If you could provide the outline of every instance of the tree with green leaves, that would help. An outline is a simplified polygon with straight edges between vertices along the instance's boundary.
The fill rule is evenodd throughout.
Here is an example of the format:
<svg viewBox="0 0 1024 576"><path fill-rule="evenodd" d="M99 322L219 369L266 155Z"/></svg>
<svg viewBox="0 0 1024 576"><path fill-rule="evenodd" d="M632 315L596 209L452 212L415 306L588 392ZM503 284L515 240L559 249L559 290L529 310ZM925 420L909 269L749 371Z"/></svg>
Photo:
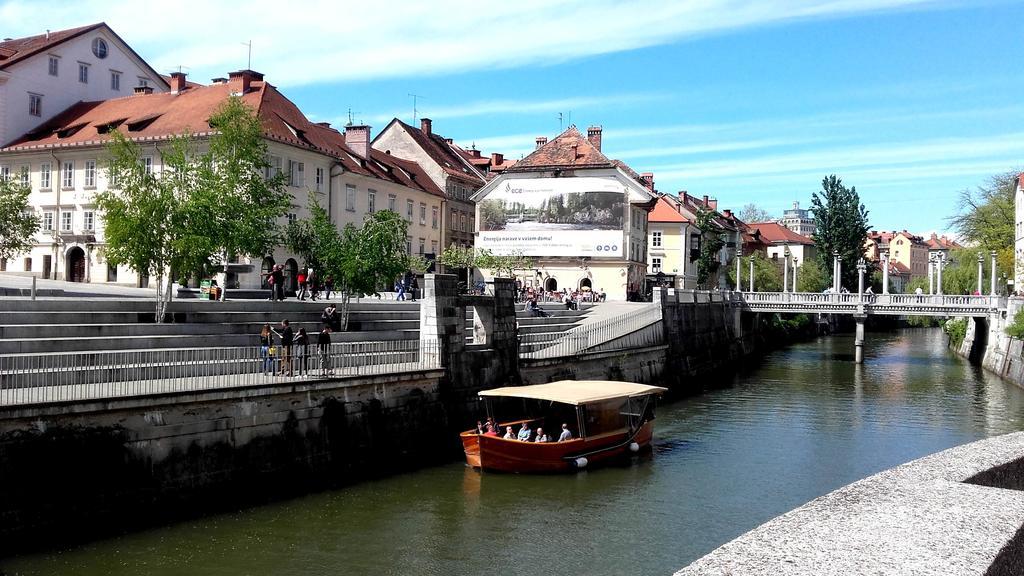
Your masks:
<svg viewBox="0 0 1024 576"><path fill-rule="evenodd" d="M751 256L741 257L740 269L741 279L740 290L749 290L750 286L749 282L750 264L753 260L754 280L754 291L781 292L783 278L780 262L776 259L771 259L759 252L755 252ZM735 266L731 266L727 272L729 281L736 287Z"/></svg>
<svg viewBox="0 0 1024 576"><path fill-rule="evenodd" d="M700 207L695 216L695 225L701 232L701 243L697 263L697 285L702 289L709 289L714 283L715 274L720 267L719 252L724 246L723 232L715 221L715 211L705 207Z"/></svg>
<svg viewBox="0 0 1024 576"><path fill-rule="evenodd" d="M829 286L830 280L830 275L825 270L819 261L814 259L804 260L798 267L797 282L797 288L799 292L822 292Z"/></svg>
<svg viewBox="0 0 1024 576"><path fill-rule="evenodd" d="M223 266L225 274L229 260L243 256L264 256L282 237L277 221L286 214L291 202L282 174L268 178L263 175L268 165L266 144L255 113L235 96L220 105L209 120L215 131L208 139L199 140L187 132L171 139L170 144L160 148L162 169L158 172L144 168L141 147L119 131L114 132L108 147L108 172L112 188L97 195L96 200L105 222L106 257L113 263L124 263L141 274L157 278L156 320L163 321L171 293L171 283L174 276ZM201 143L208 149L201 153Z"/></svg>
<svg viewBox="0 0 1024 576"><path fill-rule="evenodd" d="M515 271L533 268L534 264L532 259L523 255L521 251L517 251L506 255L496 255L485 249L480 249L475 257L475 264L477 267L490 270L493 276L508 278L514 278Z"/></svg>
<svg viewBox="0 0 1024 576"><path fill-rule="evenodd" d="M835 174L822 179L822 190L813 194L810 210L815 220L816 228L813 238L818 251L820 262L824 269L831 270L834 254L838 253L842 264L841 285L849 289L856 290L858 279L857 264L865 255L865 244L869 230L868 212L860 201L855 187L847 188ZM871 264L867 263L869 267L868 273L873 272Z"/></svg>
<svg viewBox="0 0 1024 576"><path fill-rule="evenodd" d="M738 217L740 220L746 223L768 222L776 220L771 213L754 203L747 203L739 212Z"/></svg>
<svg viewBox="0 0 1024 576"><path fill-rule="evenodd" d="M33 237L39 227L39 218L30 208L28 200L31 189L9 178L0 178L0 259L7 260L20 253L28 252L34 245Z"/></svg>
<svg viewBox="0 0 1024 576"><path fill-rule="evenodd" d="M1015 192L1019 170L1014 170L990 177L987 183L973 191L965 190L960 193L958 213L949 218L949 222L967 242L978 246L986 252L997 251L997 267L1012 278L1015 267L1014 251L1015 231Z"/></svg>

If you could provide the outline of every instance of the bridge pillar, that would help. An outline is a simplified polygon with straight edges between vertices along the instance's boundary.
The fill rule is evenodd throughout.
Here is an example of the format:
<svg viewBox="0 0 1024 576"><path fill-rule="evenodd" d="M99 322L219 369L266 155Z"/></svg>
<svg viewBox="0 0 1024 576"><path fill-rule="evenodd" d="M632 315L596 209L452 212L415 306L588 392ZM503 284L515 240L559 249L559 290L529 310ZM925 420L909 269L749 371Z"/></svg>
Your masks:
<svg viewBox="0 0 1024 576"><path fill-rule="evenodd" d="M865 323L867 315L865 314L858 314L853 316L856 322L855 339L855 364L863 364L863 349L865 337Z"/></svg>

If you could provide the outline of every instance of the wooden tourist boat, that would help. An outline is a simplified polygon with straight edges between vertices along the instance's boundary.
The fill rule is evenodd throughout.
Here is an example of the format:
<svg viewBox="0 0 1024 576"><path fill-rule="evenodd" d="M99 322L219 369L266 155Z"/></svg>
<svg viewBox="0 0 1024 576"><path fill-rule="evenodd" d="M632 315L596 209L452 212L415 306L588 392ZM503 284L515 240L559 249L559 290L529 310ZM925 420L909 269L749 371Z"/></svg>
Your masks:
<svg viewBox="0 0 1024 576"><path fill-rule="evenodd" d="M491 418L497 408L505 408L508 413L512 412L507 405L512 404L518 419L508 420L493 419L499 423L499 436L481 434L475 429L460 434L468 464L475 468L493 471L527 473L563 472L585 468L604 461L634 453L649 447L653 434L654 407L657 395L665 392L665 388L634 383L613 381L561 381L546 384L492 389L479 392ZM549 442L525 441L503 438L507 427L511 426L515 435L525 421L535 433L540 427L551 437ZM563 442L558 441L563 422L568 425L573 438Z"/></svg>

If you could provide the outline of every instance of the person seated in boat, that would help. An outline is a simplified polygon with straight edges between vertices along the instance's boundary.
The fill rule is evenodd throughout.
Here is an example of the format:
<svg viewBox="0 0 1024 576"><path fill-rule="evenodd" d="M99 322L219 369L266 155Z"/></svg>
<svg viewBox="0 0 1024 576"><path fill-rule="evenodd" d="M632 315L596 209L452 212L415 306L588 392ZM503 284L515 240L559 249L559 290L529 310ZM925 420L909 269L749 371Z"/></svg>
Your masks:
<svg viewBox="0 0 1024 576"><path fill-rule="evenodd" d="M498 424L492 417L488 417L484 424L485 428L490 425L496 432L500 430L500 426Z"/></svg>
<svg viewBox="0 0 1024 576"><path fill-rule="evenodd" d="M496 429L492 424L488 423L486 426L486 431L483 435L494 437L498 437L498 433Z"/></svg>
<svg viewBox="0 0 1024 576"><path fill-rule="evenodd" d="M562 431L558 439L559 442L562 442L572 440L572 435L568 427L568 423L562 423Z"/></svg>
<svg viewBox="0 0 1024 576"><path fill-rule="evenodd" d="M512 426L507 426L505 435L503 437L504 439L508 439L512 440L516 439L516 436L513 430Z"/></svg>
<svg viewBox="0 0 1024 576"><path fill-rule="evenodd" d="M519 441L529 442L531 438L532 433L527 422L524 422L521 427L518 433L517 437Z"/></svg>
<svg viewBox="0 0 1024 576"><path fill-rule="evenodd" d="M538 427L535 439L534 441L538 443L545 443L550 441L549 437L544 433L542 428Z"/></svg>
<svg viewBox="0 0 1024 576"><path fill-rule="evenodd" d="M485 433L485 428L482 422L478 420L476 426L476 430L477 434L481 434L481 435Z"/></svg>

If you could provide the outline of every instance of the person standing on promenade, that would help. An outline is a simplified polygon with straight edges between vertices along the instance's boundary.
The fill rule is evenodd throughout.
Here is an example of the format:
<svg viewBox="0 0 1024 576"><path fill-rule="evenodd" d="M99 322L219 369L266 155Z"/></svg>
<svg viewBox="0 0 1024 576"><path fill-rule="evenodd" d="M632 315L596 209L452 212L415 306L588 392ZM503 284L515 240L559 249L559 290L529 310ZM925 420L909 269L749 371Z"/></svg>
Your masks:
<svg viewBox="0 0 1024 576"><path fill-rule="evenodd" d="M324 325L318 336L317 344L320 367L320 375L323 376L333 374L330 354L331 340L330 336L331 330L330 326Z"/></svg>
<svg viewBox="0 0 1024 576"><path fill-rule="evenodd" d="M262 371L264 375L274 372L273 361L270 354L270 349L272 345L272 330L269 323L265 323L260 334L260 356L262 364Z"/></svg>
<svg viewBox="0 0 1024 576"><path fill-rule="evenodd" d="M295 336L296 358L298 366L298 372L300 376L305 376L307 371L307 365L309 338L306 332L305 328L300 328L296 337Z"/></svg>
<svg viewBox="0 0 1024 576"><path fill-rule="evenodd" d="M281 332L273 331L280 339L282 351L281 356L281 367L279 375L284 375L287 369L287 376L293 376L294 373L291 362L292 358L292 347L294 343L294 333L287 319L281 320Z"/></svg>
<svg viewBox="0 0 1024 576"><path fill-rule="evenodd" d="M307 292L307 276L304 270L298 273L297 279L298 289L296 297L297 300L305 300Z"/></svg>
<svg viewBox="0 0 1024 576"><path fill-rule="evenodd" d="M271 278L272 282L274 299L280 301L284 301L284 279L283 266L279 264L275 266L271 274Z"/></svg>

